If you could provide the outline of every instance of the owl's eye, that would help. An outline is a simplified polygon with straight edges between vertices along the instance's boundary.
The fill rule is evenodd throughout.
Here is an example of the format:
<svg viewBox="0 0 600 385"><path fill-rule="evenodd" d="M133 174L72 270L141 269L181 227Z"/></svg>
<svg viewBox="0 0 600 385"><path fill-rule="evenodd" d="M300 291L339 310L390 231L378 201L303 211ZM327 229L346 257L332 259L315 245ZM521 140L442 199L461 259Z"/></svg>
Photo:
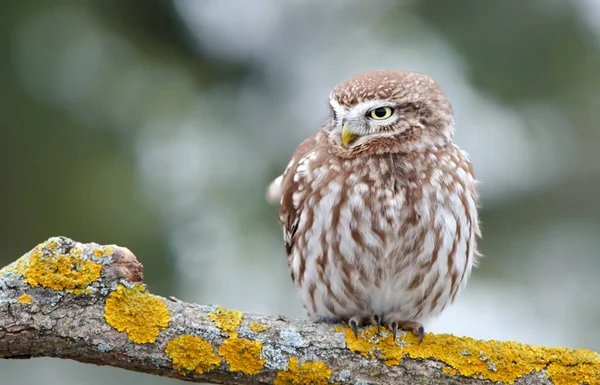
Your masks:
<svg viewBox="0 0 600 385"><path fill-rule="evenodd" d="M393 113L393 109L390 107L379 107L374 109L373 109L368 112L368 116L373 119L378 120L383 120L389 118Z"/></svg>

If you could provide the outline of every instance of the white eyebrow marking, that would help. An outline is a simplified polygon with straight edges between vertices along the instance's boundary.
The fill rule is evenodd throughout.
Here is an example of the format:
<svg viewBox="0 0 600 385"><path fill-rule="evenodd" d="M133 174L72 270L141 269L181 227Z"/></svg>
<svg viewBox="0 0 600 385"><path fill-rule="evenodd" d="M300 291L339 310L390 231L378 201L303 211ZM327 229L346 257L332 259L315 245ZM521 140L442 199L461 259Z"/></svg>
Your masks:
<svg viewBox="0 0 600 385"><path fill-rule="evenodd" d="M330 104L333 109L335 113L338 118L344 117L347 111L344 107L339 104L335 99L331 98L330 99Z"/></svg>

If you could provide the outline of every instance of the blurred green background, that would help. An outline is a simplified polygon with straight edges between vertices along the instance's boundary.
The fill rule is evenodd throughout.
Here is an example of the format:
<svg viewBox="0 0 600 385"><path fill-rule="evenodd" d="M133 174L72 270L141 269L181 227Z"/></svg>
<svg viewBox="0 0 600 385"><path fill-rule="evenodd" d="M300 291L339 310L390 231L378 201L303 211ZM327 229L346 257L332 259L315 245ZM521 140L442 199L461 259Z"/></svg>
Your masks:
<svg viewBox="0 0 600 385"><path fill-rule="evenodd" d="M183 0L175 1L128 0L16 1L0 1L0 266L6 265L51 235L65 235L82 242L115 243L130 248L145 266L145 279L153 292L199 303L215 303L251 312L304 317L288 274L276 209L264 202L264 187L283 170L294 148L327 118L327 94L336 83L358 72L379 68L399 68L430 74L442 87L454 106L457 123L456 140L471 156L481 183L484 258L457 303L428 325L429 330L488 339L507 339L530 343L600 350L599 316L600 230L600 0L556 1L376 1ZM173 380L51 359L0 362L0 384L176 384Z"/></svg>

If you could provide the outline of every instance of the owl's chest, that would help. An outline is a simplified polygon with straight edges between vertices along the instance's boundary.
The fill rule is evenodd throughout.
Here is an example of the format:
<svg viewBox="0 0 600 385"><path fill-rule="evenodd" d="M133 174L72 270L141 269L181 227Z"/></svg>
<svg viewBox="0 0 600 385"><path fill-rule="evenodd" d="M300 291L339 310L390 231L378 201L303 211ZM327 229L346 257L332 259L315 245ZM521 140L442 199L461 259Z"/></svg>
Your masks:
<svg viewBox="0 0 600 385"><path fill-rule="evenodd" d="M449 203L440 184L426 183L425 178L431 178L432 173L426 166L416 170L413 163L387 157L323 162L308 170L303 188L297 195L299 205L303 207L300 221L306 229L307 241L311 238L323 240L324 244L334 245L349 252L351 246L354 254L363 249L363 254L386 255L398 244L398 239L404 237L412 239L423 233L423 227L441 213L445 212Z"/></svg>
<svg viewBox="0 0 600 385"><path fill-rule="evenodd" d="M400 220L409 215L406 203L406 193L410 188L399 176L394 173L388 161L372 159L362 162L358 159L339 162L328 162L319 165L308 171L305 185L297 195L298 204L302 195L302 210L309 235L322 237L329 243L342 240L343 236L351 236L347 244L354 242L358 247L381 249L391 235L400 229Z"/></svg>

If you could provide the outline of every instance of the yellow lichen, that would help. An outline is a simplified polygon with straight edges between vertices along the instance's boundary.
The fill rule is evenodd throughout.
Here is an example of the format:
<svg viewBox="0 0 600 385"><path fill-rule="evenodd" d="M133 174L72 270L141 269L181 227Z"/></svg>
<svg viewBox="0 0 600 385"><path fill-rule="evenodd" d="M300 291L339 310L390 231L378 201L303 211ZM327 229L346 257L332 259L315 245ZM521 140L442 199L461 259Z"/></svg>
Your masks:
<svg viewBox="0 0 600 385"><path fill-rule="evenodd" d="M87 287L99 278L103 266L88 260L84 260L81 256L83 250L80 248L72 248L68 254L63 254L58 251L59 244L55 237L49 240L37 246L26 255L14 266L12 271L23 275L26 283L33 287L40 286L57 290L63 290L77 294L88 292Z"/></svg>
<svg viewBox="0 0 600 385"><path fill-rule="evenodd" d="M38 249L45 248L50 251L55 252L58 248L60 245L58 238L54 237L47 240L47 241L43 243L38 245Z"/></svg>
<svg viewBox="0 0 600 385"><path fill-rule="evenodd" d="M442 370L443 372L448 373L452 375L456 375L457 373L456 369L455 369L448 367L443 367Z"/></svg>
<svg viewBox="0 0 600 385"><path fill-rule="evenodd" d="M331 376L331 371L324 362L306 362L302 365L298 365L298 361L296 357L291 357L288 365L285 371L279 371L274 381L274 385L327 385Z"/></svg>
<svg viewBox="0 0 600 385"><path fill-rule="evenodd" d="M182 369L189 371L194 371L201 374L214 369L220 365L221 361L218 356L214 353L213 348L210 343L197 336L183 335L170 341L167 346L165 351L171 359L173 363L173 368L177 370Z"/></svg>
<svg viewBox="0 0 600 385"><path fill-rule="evenodd" d="M229 332L235 332L241 324L242 320L243 313L237 310L228 310L218 306L216 312L209 313L210 320L214 322L222 331Z"/></svg>
<svg viewBox="0 0 600 385"><path fill-rule="evenodd" d="M382 332L380 336L375 327L371 327L360 330L358 338L356 338L353 331L349 328L337 326L334 330L339 331L345 331L346 342L350 350L371 359L376 358L383 360L388 366L397 365L402 360L403 351L394 340L392 334L386 331Z"/></svg>
<svg viewBox="0 0 600 385"><path fill-rule="evenodd" d="M153 343L156 339L160 330L167 327L170 321L169 311L165 304L157 297L147 292L144 286L138 285L134 285L131 289L120 284L116 290L110 293L106 301L104 316L108 324L120 332L126 332L130 340L137 343Z"/></svg>
<svg viewBox="0 0 600 385"><path fill-rule="evenodd" d="M33 303L33 301L32 297L28 294L22 294L17 301L18 303L29 304Z"/></svg>
<svg viewBox="0 0 600 385"><path fill-rule="evenodd" d="M586 382L591 384L600 381L600 356L592 351L530 346L514 342L482 341L466 337L461 338L446 334L434 335L428 334L422 343L418 344L418 338L409 333L401 337L403 348L397 343L390 343L390 337L377 336L376 327L369 327L360 331L358 340L349 327L336 327L336 330L344 333L349 349L368 358L376 358L384 361L389 365L400 361L403 354L412 358L433 359L444 363L450 367L443 371L469 377L480 377L491 381L511 384L524 375L547 369L547 376L557 385L573 385Z"/></svg>
<svg viewBox="0 0 600 385"><path fill-rule="evenodd" d="M114 252L113 248L109 246L101 248L97 249L94 249L93 252L94 253L96 257L103 257L112 256Z"/></svg>
<svg viewBox="0 0 600 385"><path fill-rule="evenodd" d="M589 352L587 353L592 353L586 358L584 354L580 355L575 355L559 363L551 363L548 367L548 376L556 385L577 385L583 382L590 384L600 383L600 377L597 353ZM595 361L595 363L591 363L590 361Z"/></svg>
<svg viewBox="0 0 600 385"><path fill-rule="evenodd" d="M232 332L229 338L224 341L218 352L220 356L224 358L229 366L231 372L241 372L245 374L258 374L264 367L266 360L261 358L262 348L262 343L259 341L254 341L246 339L242 339L238 338L237 334Z"/></svg>
<svg viewBox="0 0 600 385"><path fill-rule="evenodd" d="M265 324L261 324L257 322L253 322L250 324L250 328L253 332L258 333L265 331L269 327Z"/></svg>

